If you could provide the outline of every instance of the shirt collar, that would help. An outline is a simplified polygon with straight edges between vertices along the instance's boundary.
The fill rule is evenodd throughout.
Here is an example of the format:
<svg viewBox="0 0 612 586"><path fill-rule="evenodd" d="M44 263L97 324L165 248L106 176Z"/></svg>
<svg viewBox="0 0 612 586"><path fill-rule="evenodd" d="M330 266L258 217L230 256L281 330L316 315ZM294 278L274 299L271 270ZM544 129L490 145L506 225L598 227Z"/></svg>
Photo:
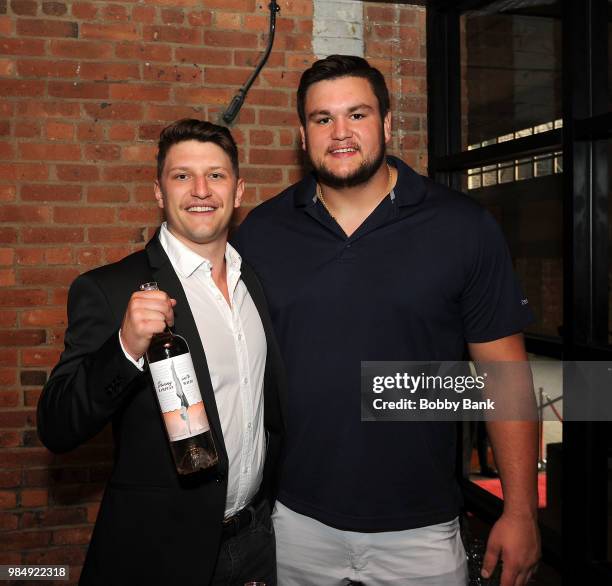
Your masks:
<svg viewBox="0 0 612 586"><path fill-rule="evenodd" d="M399 158L388 155L387 162L398 170L398 178L395 186L393 189L398 206L416 205L421 202L426 196L426 187L424 178L416 172ZM316 193L316 178L313 172L309 172L297 185L294 194L294 202L296 207L303 207L314 206L317 200Z"/></svg>
<svg viewBox="0 0 612 586"><path fill-rule="evenodd" d="M202 268L207 272L212 271L212 262L189 248L173 235L167 228L167 222L163 222L160 228L159 235L159 240L175 270L184 278L190 277L197 269ZM228 274L235 273L240 273L241 264L242 260L240 255L228 242L226 245L225 258L228 270Z"/></svg>

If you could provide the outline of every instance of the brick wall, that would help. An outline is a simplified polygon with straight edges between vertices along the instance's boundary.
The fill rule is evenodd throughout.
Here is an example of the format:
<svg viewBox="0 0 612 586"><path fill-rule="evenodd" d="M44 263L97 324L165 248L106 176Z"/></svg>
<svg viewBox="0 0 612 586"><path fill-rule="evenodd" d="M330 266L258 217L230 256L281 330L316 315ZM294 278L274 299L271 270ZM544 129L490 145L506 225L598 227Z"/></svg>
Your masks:
<svg viewBox="0 0 612 586"><path fill-rule="evenodd" d="M161 128L181 116L215 119L250 73L265 45L268 25L267 0L145 0L130 2L0 0L0 315L0 563L70 563L73 581L77 578L110 464L110 435L107 431L69 455L53 456L39 444L35 429L35 408L40 389L62 349L67 286L81 271L116 260L143 246L160 219L152 198L155 141ZM282 0L275 45L270 60L252 89L233 130L240 147L242 170L248 184L245 211L300 177L294 91L301 71L312 62L312 3L308 0ZM367 55L390 77L397 134L392 149L423 171L426 166L424 8L364 3L364 41Z"/></svg>

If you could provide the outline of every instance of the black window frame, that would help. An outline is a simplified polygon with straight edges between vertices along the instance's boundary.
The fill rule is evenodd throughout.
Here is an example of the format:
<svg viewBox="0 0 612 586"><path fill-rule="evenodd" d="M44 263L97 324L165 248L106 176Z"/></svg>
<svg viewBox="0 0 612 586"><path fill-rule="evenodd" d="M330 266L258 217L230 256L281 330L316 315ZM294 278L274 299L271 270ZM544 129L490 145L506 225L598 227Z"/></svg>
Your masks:
<svg viewBox="0 0 612 586"><path fill-rule="evenodd" d="M462 13L492 4L492 0L431 0L427 7L428 114L429 174L433 179L456 189L460 188L460 173L468 168L554 151L563 151L563 329L560 341L526 334L526 345L529 352L566 360L612 360L612 348L608 343L608 271L609 267L608 212L608 142L612 134L612 115L609 110L608 77L608 26L610 8L607 0L561 0L563 128L512 141L461 152L460 17ZM562 571L564 583L612 583L612 565L607 559L607 517L608 454L612 427L611 422L563 422L562 538L542 525L544 559ZM502 512L503 502L466 479L463 485L467 508L491 523Z"/></svg>

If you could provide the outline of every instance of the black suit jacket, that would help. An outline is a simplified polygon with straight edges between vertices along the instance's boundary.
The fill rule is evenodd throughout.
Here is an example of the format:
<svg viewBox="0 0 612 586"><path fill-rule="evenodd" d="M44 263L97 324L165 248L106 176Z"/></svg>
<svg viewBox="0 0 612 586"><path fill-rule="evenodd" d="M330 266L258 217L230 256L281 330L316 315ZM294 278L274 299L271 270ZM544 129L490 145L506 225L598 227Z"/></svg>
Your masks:
<svg viewBox="0 0 612 586"><path fill-rule="evenodd" d="M130 584L202 586L208 583L214 569L219 545L226 497L228 461L206 358L189 305L179 280L156 235L144 250L133 254L117 263L96 269L78 277L70 288L68 300L68 326L65 337L65 349L43 390L38 406L38 429L41 440L50 450L59 453L73 449L98 433L108 422L112 422L115 449L112 475L105 491L81 576L80 584L105 586ZM131 294L143 283L156 280L160 288L176 300L174 330L188 342L219 457L219 464L212 470L181 477L176 472L149 372L141 372L125 358L118 340L118 331ZM264 385L264 422L268 440L262 488L265 498L273 499L286 409L281 361L262 289L252 270L243 262L242 276L262 319L267 341L267 354Z"/></svg>

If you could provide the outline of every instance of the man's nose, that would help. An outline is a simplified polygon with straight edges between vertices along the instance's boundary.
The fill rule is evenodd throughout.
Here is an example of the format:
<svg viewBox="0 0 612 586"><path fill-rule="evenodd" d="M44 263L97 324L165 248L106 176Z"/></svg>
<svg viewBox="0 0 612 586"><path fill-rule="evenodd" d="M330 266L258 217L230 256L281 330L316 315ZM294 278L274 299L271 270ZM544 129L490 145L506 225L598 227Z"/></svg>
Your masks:
<svg viewBox="0 0 612 586"><path fill-rule="evenodd" d="M342 117L338 117L333 124L332 138L339 140L343 140L352 136L352 131L349 122Z"/></svg>
<svg viewBox="0 0 612 586"><path fill-rule="evenodd" d="M194 187L194 195L200 197L205 197L209 194L208 183L205 176L196 176L193 187Z"/></svg>

